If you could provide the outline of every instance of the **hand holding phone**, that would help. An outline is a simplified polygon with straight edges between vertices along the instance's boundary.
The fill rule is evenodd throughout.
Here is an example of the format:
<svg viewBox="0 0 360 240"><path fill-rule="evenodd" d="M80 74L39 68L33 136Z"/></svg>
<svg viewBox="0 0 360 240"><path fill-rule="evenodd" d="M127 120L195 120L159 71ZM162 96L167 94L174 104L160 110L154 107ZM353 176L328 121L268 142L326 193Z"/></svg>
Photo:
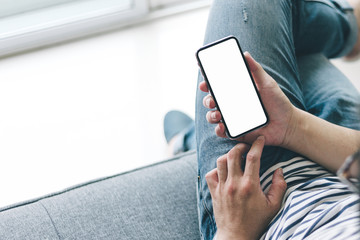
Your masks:
<svg viewBox="0 0 360 240"><path fill-rule="evenodd" d="M234 139L246 134L254 130L264 126L268 123L268 117L256 87L254 80L253 80L237 39L233 35L212 43L203 47L198 50L196 55L200 69L205 80L207 82L208 88L215 102L217 108L220 112L222 116L222 120L225 127L226 133L229 138Z"/></svg>
<svg viewBox="0 0 360 240"><path fill-rule="evenodd" d="M297 126L296 117L298 111L296 107L292 104L288 98L280 88L276 81L263 69L262 65L255 60L249 53L244 53L247 65L253 79L256 83L256 86L263 102L265 108L268 115L268 121L267 125L241 136L235 139L239 141L251 144L261 135L265 137L266 141L266 145L280 146L286 148L287 148L286 144L290 138L295 137L290 135ZM215 132L218 137L228 138L224 124L222 120L222 115L218 109L213 109L216 105L213 97L208 95L204 99L204 106L212 110L207 113L207 121L212 124L217 124ZM208 84L204 81L199 83L200 90L204 92L210 92ZM216 115L216 118L209 118L210 115Z"/></svg>

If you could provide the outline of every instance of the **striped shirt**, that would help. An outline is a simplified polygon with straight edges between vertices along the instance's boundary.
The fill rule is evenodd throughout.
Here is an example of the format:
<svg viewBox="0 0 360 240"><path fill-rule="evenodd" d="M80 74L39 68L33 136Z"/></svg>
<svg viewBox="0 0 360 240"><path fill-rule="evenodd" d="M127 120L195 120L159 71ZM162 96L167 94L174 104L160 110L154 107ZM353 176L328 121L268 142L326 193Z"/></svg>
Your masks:
<svg viewBox="0 0 360 240"><path fill-rule="evenodd" d="M359 212L360 202L359 195L349 190L347 186L339 180L339 178L314 162L298 157L285 162L279 163L267 170L261 177L261 185L265 193L269 190L273 173L277 168L282 168L288 188L283 199L282 206L278 213L273 219L261 239L318 239L329 240L333 239L360 240L360 217Z"/></svg>

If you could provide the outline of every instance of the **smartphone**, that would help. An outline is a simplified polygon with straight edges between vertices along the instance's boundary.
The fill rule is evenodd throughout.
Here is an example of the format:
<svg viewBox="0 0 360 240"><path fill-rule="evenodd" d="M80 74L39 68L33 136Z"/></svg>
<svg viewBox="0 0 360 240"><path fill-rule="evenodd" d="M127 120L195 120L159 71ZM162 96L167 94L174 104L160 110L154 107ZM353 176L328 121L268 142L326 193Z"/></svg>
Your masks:
<svg viewBox="0 0 360 240"><path fill-rule="evenodd" d="M253 79L238 41L234 36L229 36L209 44L199 49L196 53L196 57L202 74L208 86L210 92L215 102L217 108L220 112L222 116L222 121L225 127L227 136L232 139L237 138L261 127L265 126L268 122L268 117Z"/></svg>

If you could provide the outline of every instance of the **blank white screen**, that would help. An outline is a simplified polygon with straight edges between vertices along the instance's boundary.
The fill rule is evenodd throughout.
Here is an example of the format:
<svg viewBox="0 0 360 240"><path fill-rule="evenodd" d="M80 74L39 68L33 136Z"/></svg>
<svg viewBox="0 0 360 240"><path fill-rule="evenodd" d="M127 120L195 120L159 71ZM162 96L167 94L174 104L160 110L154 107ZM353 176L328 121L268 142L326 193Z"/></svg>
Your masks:
<svg viewBox="0 0 360 240"><path fill-rule="evenodd" d="M235 39L231 38L230 39L200 51L198 55L204 71L217 102L230 135L230 137L235 137L266 123L267 119L249 74L242 56Z"/></svg>

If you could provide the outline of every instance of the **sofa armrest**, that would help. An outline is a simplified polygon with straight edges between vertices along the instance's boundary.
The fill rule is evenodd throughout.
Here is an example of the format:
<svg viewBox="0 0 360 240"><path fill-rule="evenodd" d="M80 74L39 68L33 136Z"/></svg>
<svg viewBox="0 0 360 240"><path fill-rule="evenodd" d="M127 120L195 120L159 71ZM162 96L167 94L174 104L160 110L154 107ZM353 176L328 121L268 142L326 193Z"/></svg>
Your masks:
<svg viewBox="0 0 360 240"><path fill-rule="evenodd" d="M196 156L194 151L181 156L148 166L113 176L96 180L73 187L57 193L9 207L0 210L0 239L199 239L196 192L196 181L197 177ZM37 231L37 226L42 227L42 225L47 226L43 231ZM14 231L23 233L15 238ZM32 223L32 228L28 227L27 220Z"/></svg>

